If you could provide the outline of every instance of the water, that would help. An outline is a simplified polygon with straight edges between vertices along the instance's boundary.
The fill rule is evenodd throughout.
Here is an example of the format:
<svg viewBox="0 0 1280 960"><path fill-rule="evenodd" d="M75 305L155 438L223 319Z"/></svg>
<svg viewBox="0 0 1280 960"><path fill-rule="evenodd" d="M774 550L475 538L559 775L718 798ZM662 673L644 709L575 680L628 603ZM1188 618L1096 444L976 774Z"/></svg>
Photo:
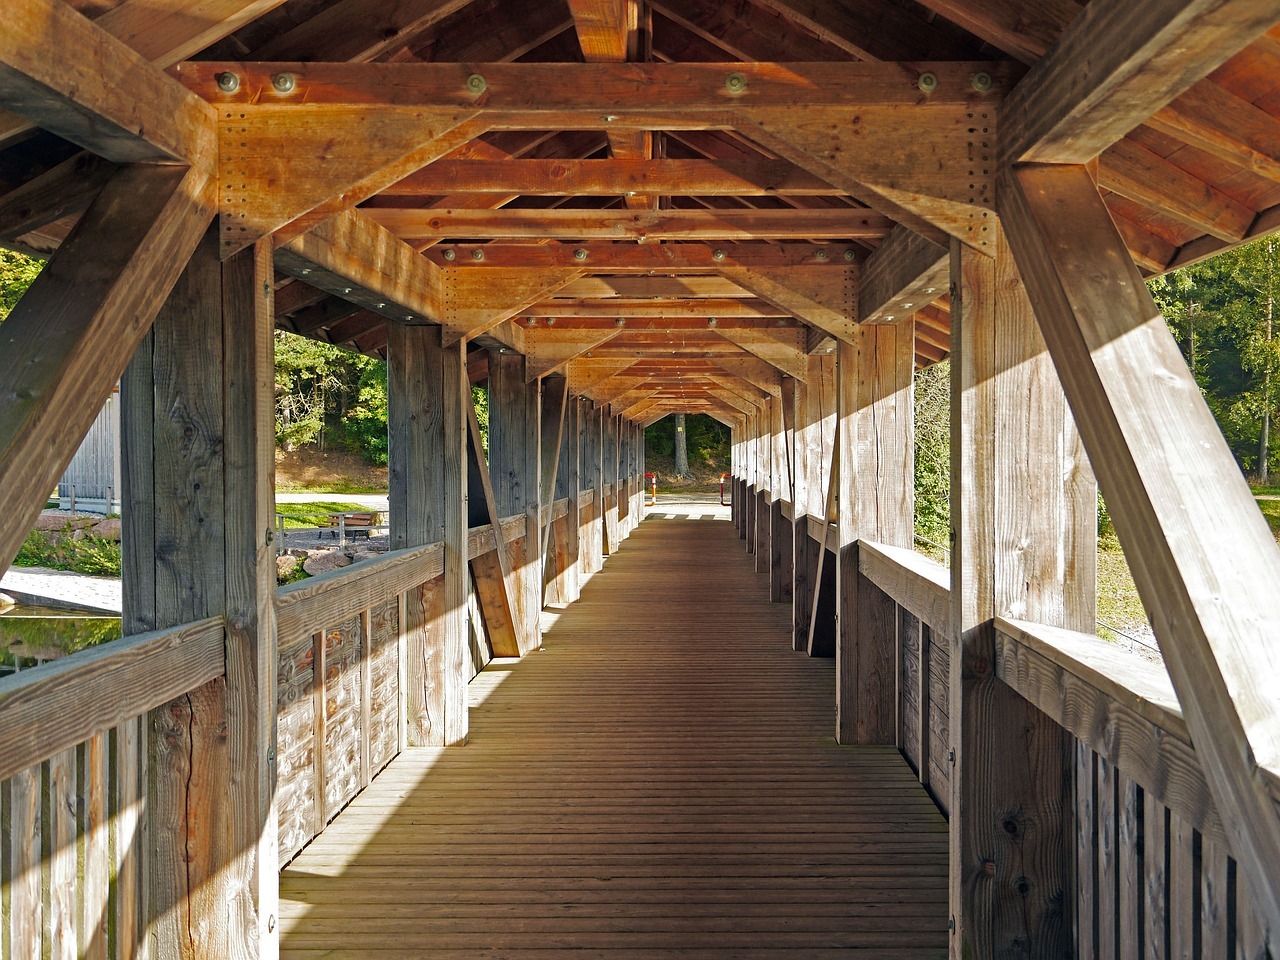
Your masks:
<svg viewBox="0 0 1280 960"><path fill-rule="evenodd" d="M122 619L93 613L19 604L0 614L0 675L21 670L64 657L71 653L118 639L122 636Z"/></svg>

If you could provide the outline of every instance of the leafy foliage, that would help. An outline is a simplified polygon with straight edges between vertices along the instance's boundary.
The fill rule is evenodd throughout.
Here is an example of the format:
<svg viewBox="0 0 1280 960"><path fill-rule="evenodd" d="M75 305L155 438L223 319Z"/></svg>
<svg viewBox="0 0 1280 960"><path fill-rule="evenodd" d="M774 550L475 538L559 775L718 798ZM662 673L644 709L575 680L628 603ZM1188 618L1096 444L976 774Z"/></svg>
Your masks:
<svg viewBox="0 0 1280 960"><path fill-rule="evenodd" d="M0 249L0 322L5 319L39 273L43 265L42 261L8 250Z"/></svg>
<svg viewBox="0 0 1280 960"><path fill-rule="evenodd" d="M1233 454L1245 472L1260 473L1263 424L1269 424L1280 404L1280 340L1274 334L1275 313L1280 292L1280 240L1270 236L1222 254L1206 262L1150 281L1151 290L1173 333ZM1280 462L1280 446L1269 429L1266 457L1268 472Z"/></svg>
<svg viewBox="0 0 1280 960"><path fill-rule="evenodd" d="M69 525L66 531L56 534L35 530L28 534L14 561L15 566L36 566L59 570L67 570L94 576L120 577L121 573L121 548L119 543L113 540L88 535L80 539L73 539Z"/></svg>
<svg viewBox="0 0 1280 960"><path fill-rule="evenodd" d="M938 545L948 545L950 534L950 368L949 360L921 369L915 374L914 395L915 419L915 484L916 504L915 531L917 536Z"/></svg>
<svg viewBox="0 0 1280 960"><path fill-rule="evenodd" d="M718 469L727 463L729 453L730 429L706 414L694 414L686 417L685 426L687 449L691 467L702 467L706 469ZM675 449L675 417L665 417L647 428L645 438L646 450L661 457L673 456Z"/></svg>

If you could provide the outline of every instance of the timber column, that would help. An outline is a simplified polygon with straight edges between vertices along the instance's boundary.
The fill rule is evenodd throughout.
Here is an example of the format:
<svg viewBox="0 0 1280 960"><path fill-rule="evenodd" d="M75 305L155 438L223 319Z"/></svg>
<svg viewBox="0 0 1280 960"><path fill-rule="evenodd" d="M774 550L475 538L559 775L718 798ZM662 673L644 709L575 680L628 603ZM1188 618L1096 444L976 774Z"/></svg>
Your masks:
<svg viewBox="0 0 1280 960"><path fill-rule="evenodd" d="M571 603L578 599L580 590L581 540L579 515L581 474L581 400L567 394L564 400L564 418L553 500L568 499L567 515L553 530L553 549L557 558L556 568L547 596L554 602Z"/></svg>
<svg viewBox="0 0 1280 960"><path fill-rule="evenodd" d="M270 241L262 242L221 264L218 258L218 236L215 228L204 237L122 380L123 485L130 508L124 515L124 624L129 634L223 615L227 623L225 676L151 713L140 750L146 801L145 862L130 865L147 878L141 921L155 958L269 958L277 955L278 859L274 802L276 679L274 513L273 276Z"/></svg>
<svg viewBox="0 0 1280 960"><path fill-rule="evenodd" d="M837 566L837 737L841 743L894 745L897 738L896 604L858 570L858 540L863 539L909 548L913 545L914 503L914 431L913 424L914 324L910 319L900 324L861 324L850 342L839 342L837 367L838 535Z"/></svg>
<svg viewBox="0 0 1280 960"><path fill-rule="evenodd" d="M1071 808L1069 735L997 679L994 616L1008 616L1090 633L1095 630L1096 488L1077 433L1002 231L993 224L992 255L952 242L952 309L951 622L960 635L952 640L950 722L955 761L951 818L951 908L956 923L951 956L989 958L1018 955L1052 959L1075 956L1065 904L1072 902L1069 822L1061 812Z"/></svg>
<svg viewBox="0 0 1280 960"><path fill-rule="evenodd" d="M438 542L444 545L443 576L407 593L406 607L406 716L408 744L417 746L462 744L467 740L468 722L466 694L468 649L467 447L469 388L466 372L465 340L444 347L440 326L388 324L388 440L391 549L399 550Z"/></svg>
<svg viewBox="0 0 1280 960"><path fill-rule="evenodd" d="M511 544L512 581L513 585L512 605L519 621L519 649L521 656L539 646L543 583L540 528L540 380L526 381L524 356L506 350L490 354L489 395L489 466L499 513L503 516L526 515L526 535Z"/></svg>

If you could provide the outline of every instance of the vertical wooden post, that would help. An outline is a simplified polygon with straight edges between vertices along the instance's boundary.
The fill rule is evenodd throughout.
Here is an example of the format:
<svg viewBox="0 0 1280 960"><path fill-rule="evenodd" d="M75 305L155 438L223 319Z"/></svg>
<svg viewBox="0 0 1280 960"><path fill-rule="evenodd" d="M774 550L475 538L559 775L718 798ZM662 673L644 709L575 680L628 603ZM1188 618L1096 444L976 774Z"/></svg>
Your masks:
<svg viewBox="0 0 1280 960"><path fill-rule="evenodd" d="M772 426L779 399L771 396L757 418L756 453L756 490L754 518L755 571L768 575L770 567L771 547L771 489L773 482L773 459Z"/></svg>
<svg viewBox="0 0 1280 960"><path fill-rule="evenodd" d="M578 398L569 395L565 397L564 420L553 502L566 497L569 509L563 523L557 551L563 562L557 564L549 595L556 603L574 603L579 596L580 542L579 513L580 502L579 491L581 480L581 435L580 420L582 405Z"/></svg>
<svg viewBox="0 0 1280 960"><path fill-rule="evenodd" d="M858 538L909 547L913 544L914 494L912 379L914 368L914 325L910 322L894 325L863 325L852 343L840 343L838 355L839 502L838 537L837 737L843 743L893 744L896 739L896 610L894 602L858 572Z"/></svg>
<svg viewBox="0 0 1280 960"><path fill-rule="evenodd" d="M794 549L790 526L784 515L784 501L791 504L793 515L795 510L794 483L794 454L792 444L795 425L796 379L784 376L781 401L777 403L773 419L773 445L774 481L771 493L770 524L770 597L772 602L791 602L793 586Z"/></svg>
<svg viewBox="0 0 1280 960"><path fill-rule="evenodd" d="M469 384L466 378L465 341L445 347L440 327L390 324L388 333L389 495L391 543L394 550L438 542L444 543L444 576L408 592L406 607L406 707L410 745L452 745L466 742L468 727L466 693L468 644L467 451Z"/></svg>
<svg viewBox="0 0 1280 960"><path fill-rule="evenodd" d="M542 559L539 548L540 432L540 381L526 382L524 356L506 351L490 354L489 465L499 512L503 516L525 513L527 520L527 536L511 544L514 593L512 600L520 621L520 651L522 655L537 647L541 638Z"/></svg>
<svg viewBox="0 0 1280 960"><path fill-rule="evenodd" d="M603 555L603 520L604 514L602 460L603 438L602 413L590 400L584 400L582 423L583 447L583 478L584 488L593 491L586 537L583 544L584 556L584 573L593 574L601 570Z"/></svg>
<svg viewBox="0 0 1280 960"><path fill-rule="evenodd" d="M994 615L1012 616L1089 632L1094 630L1096 493L1079 440L1002 231L993 224L992 256L952 243L952 623L950 722L955 761L951 815L951 904L955 925L951 956L989 958L1017 955L1051 958L1072 956L1072 935L1064 906L1072 899L1068 830L1062 811L1070 806L1071 743L1062 729L995 679Z"/></svg>
<svg viewBox="0 0 1280 960"><path fill-rule="evenodd" d="M124 485L131 508L124 516L126 550L123 577L126 623L132 627L167 627L221 614L227 621L226 675L151 713L140 759L145 766L148 835L142 924L156 958L275 957L278 891L274 794L276 646L274 624L275 561L271 542L274 472L272 270L269 244L258 244L220 265L216 231L210 231L197 249L123 380Z"/></svg>

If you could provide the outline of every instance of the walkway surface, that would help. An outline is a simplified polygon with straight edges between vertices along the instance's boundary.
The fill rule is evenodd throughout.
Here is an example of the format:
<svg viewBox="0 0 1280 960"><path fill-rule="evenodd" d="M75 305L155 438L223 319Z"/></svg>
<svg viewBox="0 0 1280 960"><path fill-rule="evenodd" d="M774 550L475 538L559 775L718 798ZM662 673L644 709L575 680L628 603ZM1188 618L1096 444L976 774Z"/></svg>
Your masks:
<svg viewBox="0 0 1280 960"><path fill-rule="evenodd" d="M72 572L35 567L12 567L0 577L0 591L23 603L31 603L49 607L60 607L119 616L122 609L121 581L117 578L94 577Z"/></svg>
<svg viewBox="0 0 1280 960"><path fill-rule="evenodd" d="M282 879L282 955L289 960L382 960L728 958L942 958L947 944L947 826L895 749L838 747L833 741L833 663L790 652L788 607L767 603L767 585L727 522L677 520L644 521L585 589L582 600L551 617L544 649L518 662L497 660L471 683L471 743L447 750L414 750L400 757L285 870Z"/></svg>

